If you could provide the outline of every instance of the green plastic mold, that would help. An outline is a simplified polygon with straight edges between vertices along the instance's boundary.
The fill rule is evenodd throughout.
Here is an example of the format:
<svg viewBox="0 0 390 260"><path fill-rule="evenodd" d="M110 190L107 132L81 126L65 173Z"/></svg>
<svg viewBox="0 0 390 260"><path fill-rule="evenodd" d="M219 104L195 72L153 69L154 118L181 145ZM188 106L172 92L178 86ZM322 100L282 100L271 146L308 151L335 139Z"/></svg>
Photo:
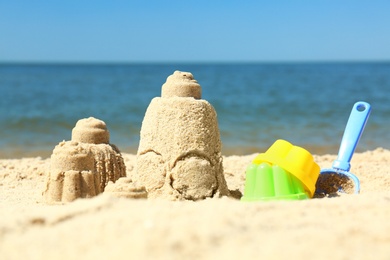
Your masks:
<svg viewBox="0 0 390 260"><path fill-rule="evenodd" d="M243 201L253 201L276 200L301 200L310 198L309 193L308 195L303 184L297 177L277 165L271 165L268 163L257 164L253 163L247 167L244 195L241 199Z"/></svg>

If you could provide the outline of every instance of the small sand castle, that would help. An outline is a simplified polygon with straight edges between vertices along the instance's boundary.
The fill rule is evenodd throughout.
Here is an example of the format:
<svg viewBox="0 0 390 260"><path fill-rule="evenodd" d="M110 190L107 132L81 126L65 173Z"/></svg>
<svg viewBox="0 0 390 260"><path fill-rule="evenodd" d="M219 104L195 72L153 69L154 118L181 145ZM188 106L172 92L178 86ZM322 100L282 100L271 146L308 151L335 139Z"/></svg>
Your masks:
<svg viewBox="0 0 390 260"><path fill-rule="evenodd" d="M147 109L142 125L139 148L137 154L137 171L134 177L138 183L145 186L150 198L160 197L175 200L197 200L209 197L228 195L229 193L223 173L221 150L221 144L216 112L210 103L201 99L201 87L191 73L175 71L173 75L168 76L166 83L162 87L161 97L154 98Z"/></svg>
<svg viewBox="0 0 390 260"><path fill-rule="evenodd" d="M107 185L104 192L105 194L110 195L116 197L124 198L139 199L146 199L148 196L145 187L137 185L137 184L133 182L131 178L127 177L123 177L118 179L115 183L110 181Z"/></svg>
<svg viewBox="0 0 390 260"><path fill-rule="evenodd" d="M79 198L87 198L95 196L103 192L109 181L114 182L120 178L126 176L126 170L124 162L120 152L116 146L109 143L109 132L104 122L100 120L91 117L86 119L82 119L78 121L72 131L72 140L59 143L53 151L50 163L50 171L47 178L46 184L46 188L43 194L47 203L64 202L69 202Z"/></svg>

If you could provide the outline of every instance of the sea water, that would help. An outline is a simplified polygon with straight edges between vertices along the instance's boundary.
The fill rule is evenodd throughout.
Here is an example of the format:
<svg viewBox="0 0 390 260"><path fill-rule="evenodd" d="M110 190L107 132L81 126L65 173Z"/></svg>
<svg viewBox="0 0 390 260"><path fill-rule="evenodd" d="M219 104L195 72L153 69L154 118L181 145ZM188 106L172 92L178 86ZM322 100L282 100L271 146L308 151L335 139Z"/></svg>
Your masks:
<svg viewBox="0 0 390 260"><path fill-rule="evenodd" d="M138 147L140 129L145 112L151 100L161 95L161 87L167 77L177 70L191 72L202 87L202 97L213 105L217 113L224 155L235 154L239 155L263 152L278 139L283 139L317 154L331 153L337 154L345 126L354 103L358 101L365 101L371 104L372 112L356 151L370 150L379 147L390 148L390 62L355 63L306 63L212 64L208 63L200 64L0 64L0 158L16 158L28 156L49 157L55 145L64 140L70 140L72 128L79 119L93 116L106 122L111 135L111 143L117 145L121 151L135 153Z"/></svg>

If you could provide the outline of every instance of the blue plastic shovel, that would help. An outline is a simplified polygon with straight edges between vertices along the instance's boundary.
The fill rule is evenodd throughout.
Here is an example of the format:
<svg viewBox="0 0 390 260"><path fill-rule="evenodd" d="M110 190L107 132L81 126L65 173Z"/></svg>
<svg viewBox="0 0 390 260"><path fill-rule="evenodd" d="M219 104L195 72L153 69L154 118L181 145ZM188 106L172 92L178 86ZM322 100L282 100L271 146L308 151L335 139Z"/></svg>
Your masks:
<svg viewBox="0 0 390 260"><path fill-rule="evenodd" d="M321 170L319 177L316 183L316 192L315 190L316 197L321 197L339 192L352 194L353 193L358 194L360 190L360 182L358 178L349 171L351 166L350 162L352 158L353 154L362 134L371 111L371 105L365 102L360 101L355 103L352 110L343 135L337 159L333 163L331 168Z"/></svg>

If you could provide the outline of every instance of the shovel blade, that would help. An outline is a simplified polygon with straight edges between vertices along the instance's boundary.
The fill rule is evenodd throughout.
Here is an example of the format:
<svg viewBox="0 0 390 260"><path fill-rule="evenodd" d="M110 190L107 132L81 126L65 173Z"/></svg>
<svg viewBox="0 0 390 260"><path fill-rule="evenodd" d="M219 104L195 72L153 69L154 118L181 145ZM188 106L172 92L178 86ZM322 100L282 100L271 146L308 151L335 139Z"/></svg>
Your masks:
<svg viewBox="0 0 390 260"><path fill-rule="evenodd" d="M317 180L316 185L315 197L337 196L337 193L358 194L360 190L360 184L359 180L356 176L349 172L343 171L339 171L328 169L330 170L322 170Z"/></svg>

